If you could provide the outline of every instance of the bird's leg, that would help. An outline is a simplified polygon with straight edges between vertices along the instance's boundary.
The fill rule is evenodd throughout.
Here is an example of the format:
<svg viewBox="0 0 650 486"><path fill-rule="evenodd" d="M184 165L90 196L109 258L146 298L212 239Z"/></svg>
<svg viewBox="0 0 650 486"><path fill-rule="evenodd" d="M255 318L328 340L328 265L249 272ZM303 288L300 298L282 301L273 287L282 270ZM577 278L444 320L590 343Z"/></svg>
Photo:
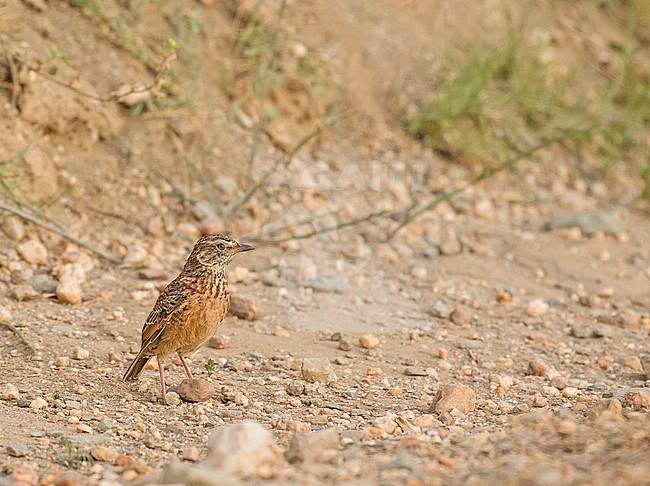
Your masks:
<svg viewBox="0 0 650 486"><path fill-rule="evenodd" d="M168 404L166 400L166 390L164 378L164 374L163 365L161 360L158 360L158 365L160 377L161 390L162 396L162 400L165 405L169 405Z"/></svg>
<svg viewBox="0 0 650 486"><path fill-rule="evenodd" d="M190 380L194 379L193 378L192 374L184 359L179 352L178 355L183 366Z"/></svg>

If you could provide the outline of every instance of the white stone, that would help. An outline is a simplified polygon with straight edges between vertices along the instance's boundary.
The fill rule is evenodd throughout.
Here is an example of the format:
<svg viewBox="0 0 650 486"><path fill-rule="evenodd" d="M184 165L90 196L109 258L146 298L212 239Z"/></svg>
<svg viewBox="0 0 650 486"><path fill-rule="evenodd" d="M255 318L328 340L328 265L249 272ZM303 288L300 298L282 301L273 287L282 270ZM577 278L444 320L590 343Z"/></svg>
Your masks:
<svg viewBox="0 0 650 486"><path fill-rule="evenodd" d="M86 360L90 356L90 352L86 349L79 346L77 346L74 350L72 354L72 358L76 360Z"/></svg>
<svg viewBox="0 0 650 486"><path fill-rule="evenodd" d="M20 399L20 394L18 389L14 384L8 383L3 386L0 395L3 400L16 401Z"/></svg>
<svg viewBox="0 0 650 486"><path fill-rule="evenodd" d="M11 311L8 307L4 306L0 306L0 322L4 323L8 323L12 321L13 320L13 316Z"/></svg>
<svg viewBox="0 0 650 486"><path fill-rule="evenodd" d="M48 405L46 401L42 398L38 397L33 400L32 400L30 404L30 408L36 410L47 407Z"/></svg>
<svg viewBox="0 0 650 486"><path fill-rule="evenodd" d="M240 423L229 425L217 430L211 434L209 439L207 456L204 464L212 468L236 475L257 475L263 477L270 477L276 469L285 465L284 457L281 450L274 441L272 433L257 422L245 421Z"/></svg>
<svg viewBox="0 0 650 486"><path fill-rule="evenodd" d="M77 304L82 302L82 290L81 286L85 279L85 271L82 265L78 263L71 263L63 266L60 272L58 286L57 284L56 293L57 297L60 301L71 304Z"/></svg>
<svg viewBox="0 0 650 486"><path fill-rule="evenodd" d="M417 265L412 267L410 273L412 277L416 279L421 281L426 280L427 276L427 272L426 270L423 266Z"/></svg>
<svg viewBox="0 0 650 486"><path fill-rule="evenodd" d="M534 299L528 303L526 309L526 313L530 316L541 316L547 313L549 306L544 300L540 299Z"/></svg>
<svg viewBox="0 0 650 486"><path fill-rule="evenodd" d="M180 405L181 401L181 399L178 393L174 392L167 392L165 395L165 400L168 405L172 406L176 406Z"/></svg>
<svg viewBox="0 0 650 486"><path fill-rule="evenodd" d="M39 241L34 239L18 245L17 250L22 259L29 263L38 264L46 264L48 260L48 253L46 247Z"/></svg>

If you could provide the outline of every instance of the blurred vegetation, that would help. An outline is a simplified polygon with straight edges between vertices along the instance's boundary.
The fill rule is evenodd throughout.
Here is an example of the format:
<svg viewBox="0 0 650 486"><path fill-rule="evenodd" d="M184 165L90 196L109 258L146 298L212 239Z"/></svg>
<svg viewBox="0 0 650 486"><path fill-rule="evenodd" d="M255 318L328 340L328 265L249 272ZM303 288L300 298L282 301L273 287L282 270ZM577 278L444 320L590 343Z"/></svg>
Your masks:
<svg viewBox="0 0 650 486"><path fill-rule="evenodd" d="M67 0L71 6L80 10L86 15L96 19L108 27L109 31L108 38L118 47L122 48L151 69L155 68L155 60L144 43L134 33L133 29L134 25L142 20L142 0L127 0L123 2L116 2L112 0Z"/></svg>
<svg viewBox="0 0 650 486"><path fill-rule="evenodd" d="M640 29L639 19L647 0L594 2L594 8L603 8L613 12L617 21L625 23L625 40L614 55L619 56L622 69L593 78L579 66L572 66L569 76L559 76L542 61L541 47L531 42L532 35L525 25L510 24L501 41L492 45L476 44L465 55L449 54L435 74L437 82L426 99L419 103L417 110L404 119L407 132L438 152L469 164L489 168L518 153L545 140L557 139L577 153L587 150L603 162L603 167L620 162L640 164L647 160L650 111L650 79L647 73L639 70L648 51L648 39ZM644 196L650 198L650 162L646 162L644 177L646 185Z"/></svg>
<svg viewBox="0 0 650 486"><path fill-rule="evenodd" d="M281 85L285 79L282 69L282 52L286 44L283 30L278 27L284 18L286 2L282 1L275 15L269 19L259 14L265 3L264 0L258 0L253 10L236 18L236 30L232 55L234 62L232 72L222 72L223 89L233 100L232 110L235 114L246 102L254 105L254 117L257 118L258 126L264 126L271 122L278 114L272 103L268 102L272 89Z"/></svg>

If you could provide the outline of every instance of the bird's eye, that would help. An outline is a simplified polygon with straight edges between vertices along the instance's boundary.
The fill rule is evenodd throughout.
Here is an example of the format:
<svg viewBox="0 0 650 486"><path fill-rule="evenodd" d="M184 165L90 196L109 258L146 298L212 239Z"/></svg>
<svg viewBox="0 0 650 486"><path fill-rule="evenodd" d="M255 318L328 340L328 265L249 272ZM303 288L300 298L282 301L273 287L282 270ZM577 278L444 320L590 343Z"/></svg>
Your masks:
<svg viewBox="0 0 650 486"><path fill-rule="evenodd" d="M218 245L217 243L217 248L220 250L225 250L226 247L224 243L219 243Z"/></svg>

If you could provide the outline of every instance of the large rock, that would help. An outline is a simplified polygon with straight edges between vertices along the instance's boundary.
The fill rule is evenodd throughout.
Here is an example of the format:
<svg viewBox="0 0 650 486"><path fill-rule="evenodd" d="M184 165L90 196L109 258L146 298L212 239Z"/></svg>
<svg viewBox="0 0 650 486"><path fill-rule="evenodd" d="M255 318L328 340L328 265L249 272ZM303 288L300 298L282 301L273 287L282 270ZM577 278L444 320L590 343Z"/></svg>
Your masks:
<svg viewBox="0 0 650 486"><path fill-rule="evenodd" d="M476 409L476 396L474 391L469 387L462 385L444 385L433 398L432 409L438 413L451 412L454 408L465 414Z"/></svg>
<svg viewBox="0 0 650 486"><path fill-rule="evenodd" d="M282 452L275 442L272 433L256 422L250 421L245 421L240 423L226 426L217 430L210 435L205 465L233 475L257 475L263 477L271 477L276 469L285 465L285 461Z"/></svg>
<svg viewBox="0 0 650 486"><path fill-rule="evenodd" d="M195 379L185 379L173 390L178 394L183 401L194 403L204 402L209 401L215 392L214 386L209 382L203 379L193 378Z"/></svg>

